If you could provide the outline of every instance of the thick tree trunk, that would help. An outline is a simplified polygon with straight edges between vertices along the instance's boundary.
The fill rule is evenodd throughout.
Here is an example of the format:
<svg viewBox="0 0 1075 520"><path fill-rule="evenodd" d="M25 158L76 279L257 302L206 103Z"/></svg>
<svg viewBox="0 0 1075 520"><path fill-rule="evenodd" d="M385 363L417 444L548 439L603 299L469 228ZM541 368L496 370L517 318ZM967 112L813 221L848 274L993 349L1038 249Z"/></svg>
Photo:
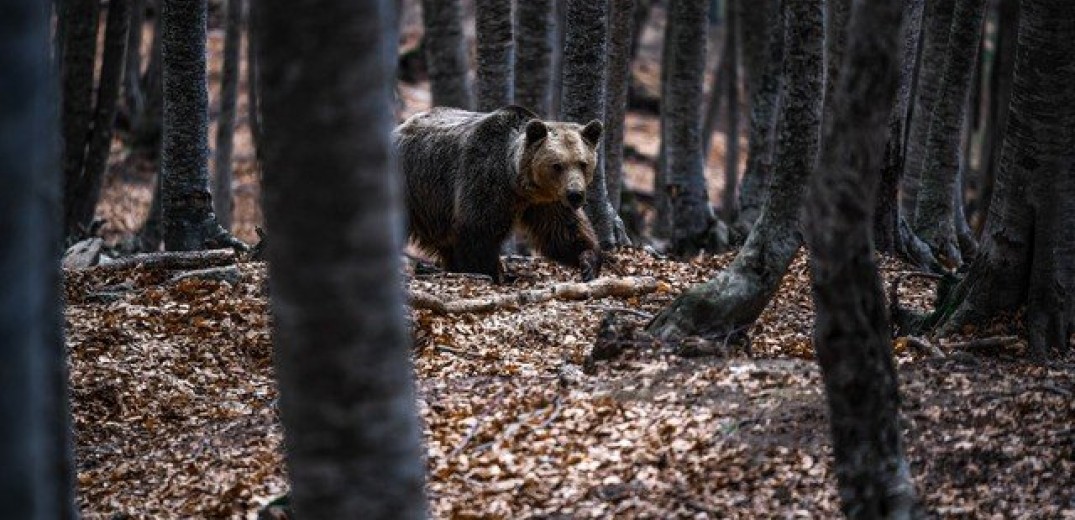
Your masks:
<svg viewBox="0 0 1075 520"><path fill-rule="evenodd" d="M61 114L63 147L62 165L64 174L64 209L74 208L79 197L78 188L84 168L87 143L89 139L94 110L93 94L99 11L99 3L95 0L68 0L61 3L59 23L63 24L63 33L60 64L62 93L62 110Z"/></svg>
<svg viewBox="0 0 1075 520"><path fill-rule="evenodd" d="M733 262L710 281L690 288L660 312L648 326L649 331L662 338L670 339L691 336L722 338L752 325L771 299L802 242L799 226L802 195L809 173L816 167L823 91L823 7L820 0L804 0L786 3L785 108L782 112L780 143L776 156L775 172L768 199L756 224Z"/></svg>
<svg viewBox="0 0 1075 520"><path fill-rule="evenodd" d="M630 77L630 45L633 38L632 27L637 0L611 0L610 5L609 38L609 69L606 87L606 108L604 145L606 161L605 173L609 199L614 211L618 214L620 209L622 188L624 180L623 163L623 150L627 96ZM619 236L618 241L623 242L627 239Z"/></svg>
<svg viewBox="0 0 1075 520"><path fill-rule="evenodd" d="M751 105L746 164L739 196L739 216L737 226L744 234L749 232L760 214L768 194L776 136L775 130L780 111L783 81L784 45L784 28L785 20L783 2L779 0L768 0L752 8L768 12L767 21L762 30L768 37L764 52L766 57L756 83L752 80L750 89Z"/></svg>
<svg viewBox="0 0 1075 520"><path fill-rule="evenodd" d="M128 0L112 0L109 4L106 25L103 55L92 127L90 131L82 173L74 181L75 185L68 188L68 192L74 196L70 206L66 208L66 233L69 240L82 238L82 231L90 229L99 198L111 148L114 124L124 72L130 17Z"/></svg>
<svg viewBox="0 0 1075 520"><path fill-rule="evenodd" d="M543 118L549 118L551 106L551 65L554 25L553 19L554 0L531 0L517 3L515 7L515 26L514 102L531 110Z"/></svg>
<svg viewBox="0 0 1075 520"><path fill-rule="evenodd" d="M475 0L476 13L475 18L477 46L477 75L478 111L490 112L513 103L514 47L512 31L512 0Z"/></svg>
<svg viewBox="0 0 1075 520"><path fill-rule="evenodd" d="M670 62L666 70L668 75L664 80L667 84L666 97L662 99L662 111L667 119L663 139L666 144L666 175L672 201L673 215L672 249L677 255L689 257L704 249L711 249L708 238L715 219L708 200L705 172L705 160L702 147L700 111L696 110L703 98L703 87L706 59L706 46L698 43L705 41L708 24L706 3L693 0L670 0L669 21L673 29L668 32L664 45L670 49Z"/></svg>
<svg viewBox="0 0 1075 520"><path fill-rule="evenodd" d="M988 106L985 118L982 151L982 164L980 192L982 218L976 231L980 235L989 214L999 162L1001 147L1003 142L1011 96L1013 72L1017 42L1019 0L1000 0L998 4L996 23L997 27L994 48L994 58L989 79L988 96Z"/></svg>
<svg viewBox="0 0 1075 520"><path fill-rule="evenodd" d="M62 234L62 201L56 106L59 101L50 53L48 4L34 0L7 1L0 24L0 68L4 75L4 94L0 99L0 204L0 302L0 415L0 493L5 517L38 520L78 518L74 503L73 456L71 438L59 278Z"/></svg>
<svg viewBox="0 0 1075 520"><path fill-rule="evenodd" d="M206 0L163 0L161 26L163 30L162 46L164 81L164 133L162 141L162 186L163 236L166 249L179 251L242 245L219 225L213 212L209 185L207 132L208 118L208 100L206 70Z"/></svg>
<svg viewBox="0 0 1075 520"><path fill-rule="evenodd" d="M740 35L737 10L741 8L741 0L727 0L725 5L727 22L726 29L726 39L728 63L725 88L727 96L727 115L725 133L725 158L724 173L725 181L721 204L722 218L730 222L738 216L739 210L737 202L739 173L739 115L740 111L739 88L739 56L738 42ZM708 147L703 147L703 166L707 160Z"/></svg>
<svg viewBox="0 0 1075 520"><path fill-rule="evenodd" d="M874 235L875 247L879 252L896 253L900 216L898 194L899 181L903 170L907 140L906 132L910 117L912 95L914 91L915 76L921 43L921 31L925 0L913 0L905 3L902 28L902 42L900 52L900 66L899 85L894 105L889 118L889 134L881 171L881 177L874 217Z"/></svg>
<svg viewBox="0 0 1075 520"><path fill-rule="evenodd" d="M463 35L460 0L422 0L422 14L425 42L433 105L468 109L472 107L470 88L467 76L468 67Z"/></svg>
<svg viewBox="0 0 1075 520"><path fill-rule="evenodd" d="M592 120L605 120L605 88L607 79L608 57L607 27L608 23L608 0L567 0L561 109L561 120L585 124ZM622 235L616 231L624 227L609 201L605 176L604 154L602 153L587 194L586 212L593 224L602 248L607 250L618 245L617 237Z"/></svg>
<svg viewBox="0 0 1075 520"><path fill-rule="evenodd" d="M901 214L907 219L913 221L916 210L920 179L925 163L927 140L936 102L940 97L944 77L948 43L951 32L953 11L956 0L928 0L923 25L924 32L915 92L915 99L908 132L908 138L903 175L901 179ZM964 53L966 49L958 49Z"/></svg>
<svg viewBox="0 0 1075 520"><path fill-rule="evenodd" d="M386 86L394 79L394 66L386 66L382 51L385 2L320 1L314 9L295 11L291 0L259 0L255 12L265 85L262 108L265 124L264 174L266 223L272 239L268 251L273 309L277 372L281 388L280 405L295 514L301 518L424 518L423 463L410 362L399 261L403 243L402 207L389 134L395 122Z"/></svg>
<svg viewBox="0 0 1075 520"><path fill-rule="evenodd" d="M1030 352L1043 357L1052 349L1070 349L1071 334L1075 333L1075 229L1070 224L1075 218L1075 88L1075 14L1069 3L1061 0L1024 0L1020 5L1018 39L1011 102L994 194L979 255L969 272L942 305L941 334L959 331L965 324L981 324L1003 313L1013 313L1025 305Z"/></svg>
<svg viewBox="0 0 1075 520"><path fill-rule="evenodd" d="M930 247L935 257L945 266L954 267L963 264L956 231L954 204L960 167L962 126L966 115L967 99L975 64L976 51L981 34L986 0L957 0L952 21L952 27L940 90L932 112L924 164L920 178L920 187L916 200L914 223L914 230Z"/></svg>
<svg viewBox="0 0 1075 520"><path fill-rule="evenodd" d="M872 211L900 69L896 50L900 40L901 0L856 2L839 80L826 99L826 111L833 119L826 122L820 166L811 183L811 196L805 207L816 318L813 341L825 384L833 442L834 463L843 513L851 519L900 518L922 517L902 447L897 376L891 348L891 333L881 281L874 258L870 227Z"/></svg>
<svg viewBox="0 0 1075 520"><path fill-rule="evenodd" d="M223 64L221 77L220 110L217 124L216 143L214 159L214 172L213 197L214 211L223 229L231 229L232 217L232 159L237 99L243 8L243 0L227 0Z"/></svg>

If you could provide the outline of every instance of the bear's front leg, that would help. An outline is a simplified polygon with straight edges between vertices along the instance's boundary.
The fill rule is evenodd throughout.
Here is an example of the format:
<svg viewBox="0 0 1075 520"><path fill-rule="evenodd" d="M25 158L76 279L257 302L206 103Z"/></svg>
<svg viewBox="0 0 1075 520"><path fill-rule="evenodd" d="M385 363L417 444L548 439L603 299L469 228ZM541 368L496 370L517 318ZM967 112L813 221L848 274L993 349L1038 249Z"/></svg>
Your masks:
<svg viewBox="0 0 1075 520"><path fill-rule="evenodd" d="M580 268L583 281L589 281L599 276L604 257L598 245L593 227L581 209L576 210L560 202L530 206L523 213L521 220L522 225L534 247L544 256L565 265Z"/></svg>

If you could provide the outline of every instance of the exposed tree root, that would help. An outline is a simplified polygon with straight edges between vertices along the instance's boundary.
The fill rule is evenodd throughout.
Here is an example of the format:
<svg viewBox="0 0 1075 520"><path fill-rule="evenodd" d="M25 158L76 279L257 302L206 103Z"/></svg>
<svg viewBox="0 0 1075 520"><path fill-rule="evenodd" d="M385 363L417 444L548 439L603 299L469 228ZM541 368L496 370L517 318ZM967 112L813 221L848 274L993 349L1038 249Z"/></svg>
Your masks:
<svg viewBox="0 0 1075 520"><path fill-rule="evenodd" d="M427 293L416 291L410 293L411 308L429 310L437 314L478 313L517 308L529 304L538 303L555 299L564 300L580 300L609 297L623 298L642 295L656 291L658 287L657 279L650 277L636 277L614 278L605 277L586 283L569 282L513 293L493 295L482 297L447 301L441 298Z"/></svg>

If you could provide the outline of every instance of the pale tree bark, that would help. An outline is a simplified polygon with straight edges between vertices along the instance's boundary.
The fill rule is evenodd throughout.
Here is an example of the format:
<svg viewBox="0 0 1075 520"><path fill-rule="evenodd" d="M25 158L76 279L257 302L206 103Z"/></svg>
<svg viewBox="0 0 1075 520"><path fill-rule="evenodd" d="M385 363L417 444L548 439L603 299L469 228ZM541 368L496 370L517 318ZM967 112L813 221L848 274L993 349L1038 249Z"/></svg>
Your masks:
<svg viewBox="0 0 1075 520"><path fill-rule="evenodd" d="M981 211L983 217L989 213L1004 135L1010 103L1018 26L1019 0L999 0L997 10L996 23L997 27L994 45L994 58L989 79L988 96L988 104L985 115L980 189ZM980 236L986 218L981 218L981 224L976 230Z"/></svg>
<svg viewBox="0 0 1075 520"><path fill-rule="evenodd" d="M217 124L216 142L214 158L213 199L214 212L223 229L232 229L232 159L236 114L241 38L243 22L244 0L226 0L225 40L224 45L220 95L220 109Z"/></svg>
<svg viewBox="0 0 1075 520"><path fill-rule="evenodd" d="M647 327L650 332L664 339L698 336L715 339L722 338L750 327L768 304L802 242L799 216L803 192L808 175L816 166L820 129L823 89L823 6L821 0L804 0L786 3L785 63L785 107L781 114L780 139L770 194L759 218L733 262L709 281L690 288L661 311Z"/></svg>
<svg viewBox="0 0 1075 520"><path fill-rule="evenodd" d="M604 121L605 112L605 88L607 79L608 57L607 27L608 23L608 0L566 0L565 13L566 17L561 107L562 113L560 118L566 121L586 124L592 120ZM609 249L620 245L616 238L625 236L622 222L609 201L605 173L604 155L602 149L594 176L587 193L586 212L595 228L602 249Z"/></svg>
<svg viewBox="0 0 1075 520"><path fill-rule="evenodd" d="M515 39L514 94L514 103L529 109L543 118L550 117L551 101L551 89L553 30L555 25L553 20L554 0L531 0L516 3L515 10L514 35Z"/></svg>
<svg viewBox="0 0 1075 520"><path fill-rule="evenodd" d="M739 212L738 202L739 158L739 115L740 111L739 88L739 55L738 42L740 35L738 10L742 0L727 0L725 4L726 24L726 39L727 73L724 87L727 97L727 115L725 131L725 162L724 169L725 185L722 193L721 216L727 221L734 221ZM707 161L709 146L703 146L703 164Z"/></svg>
<svg viewBox="0 0 1075 520"><path fill-rule="evenodd" d="M1075 228L1070 223L1075 220L1075 88L1075 13L1068 2L1060 0L1024 0L1020 3L1018 37L1011 101L994 194L979 253L966 276L940 307L940 334L957 332L968 324L985 324L988 320L1025 307L1029 345L1032 355L1044 357L1052 350L1069 350L1075 328Z"/></svg>
<svg viewBox="0 0 1075 520"><path fill-rule="evenodd" d="M671 50L668 55L671 60L666 69L667 76L662 80L668 83L661 107L666 121L662 138L666 145L666 176L673 209L672 250L679 256L691 257L703 250L712 250L710 237L715 218L708 200L701 132L701 120L698 106L702 102L706 55L705 39L708 26L706 3L693 0L670 0L668 22L670 26L664 45Z"/></svg>
<svg viewBox="0 0 1075 520"><path fill-rule="evenodd" d="M166 249L176 251L208 249L228 246L242 248L242 244L221 227L213 213L209 183L207 129L208 121L208 101L206 67L206 0L163 0L161 24L164 83L164 131L161 154L163 237Z"/></svg>
<svg viewBox="0 0 1075 520"><path fill-rule="evenodd" d="M469 110L472 106L470 87L467 76L468 67L464 44L460 0L422 0L422 15L427 63L434 106L454 107Z"/></svg>
<svg viewBox="0 0 1075 520"><path fill-rule="evenodd" d="M759 69L752 74L750 83L750 116L746 164L739 196L739 214L736 226L744 235L750 231L760 214L768 194L776 136L776 123L780 114L781 96L783 85L784 40L784 9L782 0L768 0L759 4L754 4L753 8L767 13L762 29L762 35L766 35L762 52L766 58Z"/></svg>
<svg viewBox="0 0 1075 520"><path fill-rule="evenodd" d="M891 348L891 330L871 237L871 219L888 129L888 123L899 80L898 50L903 0L859 1L854 3L838 85L826 94L826 112L833 118L825 123L820 165L810 184L810 196L805 205L806 234L811 254L810 267L816 313L814 345L822 372L828 404L838 489L843 513L850 519L925 518L925 512L919 508L902 444L897 376Z"/></svg>
<svg viewBox="0 0 1075 520"><path fill-rule="evenodd" d="M59 162L58 91L49 45L49 4L34 0L18 0L5 3L4 16L0 17L0 67L4 94L0 99L0 196L0 294L0 436L0 497L6 518L41 520L78 518L74 503L73 458L61 308L60 269L62 222L61 166Z"/></svg>
<svg viewBox="0 0 1075 520"><path fill-rule="evenodd" d="M625 122L628 88L630 79L630 45L636 35L632 34L636 0L610 0L609 43L609 69L606 86L606 108L604 145L606 161L606 188L614 211L618 214L621 206L621 197L624 178L623 165ZM617 238L622 243L628 241L627 236Z"/></svg>
<svg viewBox="0 0 1075 520"><path fill-rule="evenodd" d="M939 98L942 89L949 38L951 33L953 11L956 0L929 0L926 6L922 38L923 38L917 82L914 93L915 99L909 127L904 169L900 184L901 200L901 214L913 223L915 216L920 179L925 163L928 136L936 102Z"/></svg>
<svg viewBox="0 0 1075 520"><path fill-rule="evenodd" d="M392 1L307 0L298 10L293 0L259 0L254 10L264 83L262 106L264 121L264 203L270 243L268 249L281 420L285 429L285 450L292 487L292 504L297 518L425 518L424 472L399 262L404 235L398 179L389 136L394 123L387 85L395 79L394 63L386 63L383 52L386 15Z"/></svg>
<svg viewBox="0 0 1075 520"><path fill-rule="evenodd" d="M490 112L513 103L514 45L512 31L512 0L475 0L475 14L477 57L477 109L482 112Z"/></svg>
<svg viewBox="0 0 1075 520"><path fill-rule="evenodd" d="M956 0L941 86L933 109L915 209L914 230L922 240L928 244L937 260L949 267L959 266L963 262L956 231L955 199L963 200L957 193L961 158L961 140L963 123L966 116L967 98L975 65L976 51L982 33L985 0Z"/></svg>

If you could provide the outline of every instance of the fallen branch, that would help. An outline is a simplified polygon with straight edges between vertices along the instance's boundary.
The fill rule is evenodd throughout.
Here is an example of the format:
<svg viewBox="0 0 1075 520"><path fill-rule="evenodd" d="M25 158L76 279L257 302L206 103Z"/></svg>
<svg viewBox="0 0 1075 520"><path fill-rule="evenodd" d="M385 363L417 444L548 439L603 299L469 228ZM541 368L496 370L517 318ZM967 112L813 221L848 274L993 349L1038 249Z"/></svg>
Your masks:
<svg viewBox="0 0 1075 520"><path fill-rule="evenodd" d="M235 250L230 249L218 249L214 250L171 252L159 252L133 255L95 266L91 268L99 272L112 272L137 267L167 270L184 270L204 268L233 264L236 260Z"/></svg>
<svg viewBox="0 0 1075 520"><path fill-rule="evenodd" d="M993 337L984 338L962 342L956 342L944 344L945 348L963 350L988 349L996 349L1011 346L1019 343L1021 339L1017 336L997 336Z"/></svg>
<svg viewBox="0 0 1075 520"><path fill-rule="evenodd" d="M896 342L902 342L909 348L931 357L945 357L944 352L934 344L923 338L915 336L905 336L896 339Z"/></svg>
<svg viewBox="0 0 1075 520"><path fill-rule="evenodd" d="M557 284L542 288L522 291L515 293L491 295L484 297L448 301L425 292L412 291L410 295L411 306L415 309L426 309L438 314L480 313L508 309L515 309L528 304L539 303L555 299L562 300L580 300L610 297L624 298L646 294L656 291L658 287L657 280L651 277L636 277L614 278L605 277L586 283L569 282Z"/></svg>

